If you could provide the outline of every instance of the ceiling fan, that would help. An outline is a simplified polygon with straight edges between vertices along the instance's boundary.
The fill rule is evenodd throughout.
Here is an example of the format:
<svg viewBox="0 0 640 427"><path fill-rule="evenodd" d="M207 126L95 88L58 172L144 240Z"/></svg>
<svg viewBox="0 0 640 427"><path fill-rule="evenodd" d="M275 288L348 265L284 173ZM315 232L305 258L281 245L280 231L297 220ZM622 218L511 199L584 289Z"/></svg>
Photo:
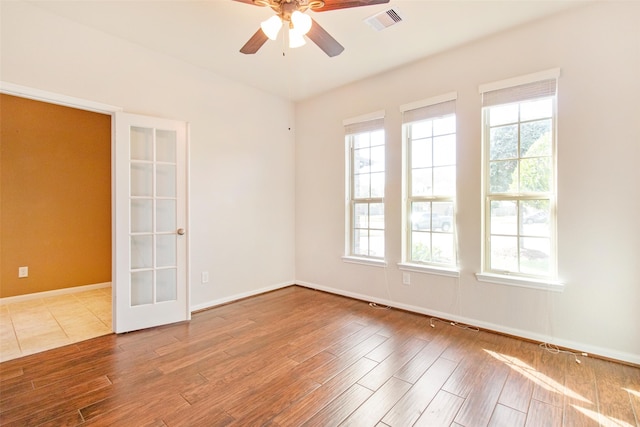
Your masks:
<svg viewBox="0 0 640 427"><path fill-rule="evenodd" d="M234 0L240 2L265 7L270 7L276 14L269 19L261 23L261 27L247 42L239 51L245 54L255 54L268 39L275 40L283 24L287 24L289 32L289 47L293 48L305 45L304 34L310 39L330 57L337 56L344 50L343 46L332 37L329 33L310 17L304 13L308 10L319 12L387 3L390 0Z"/></svg>

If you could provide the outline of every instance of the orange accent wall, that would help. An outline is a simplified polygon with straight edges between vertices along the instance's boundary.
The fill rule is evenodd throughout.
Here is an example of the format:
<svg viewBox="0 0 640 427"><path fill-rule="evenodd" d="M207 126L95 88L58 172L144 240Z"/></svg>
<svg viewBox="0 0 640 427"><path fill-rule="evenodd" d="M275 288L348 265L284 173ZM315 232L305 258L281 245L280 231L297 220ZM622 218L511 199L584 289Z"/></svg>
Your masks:
<svg viewBox="0 0 640 427"><path fill-rule="evenodd" d="M111 116L2 94L0 98L0 298L111 281ZM22 266L28 266L28 278L18 278L18 269Z"/></svg>

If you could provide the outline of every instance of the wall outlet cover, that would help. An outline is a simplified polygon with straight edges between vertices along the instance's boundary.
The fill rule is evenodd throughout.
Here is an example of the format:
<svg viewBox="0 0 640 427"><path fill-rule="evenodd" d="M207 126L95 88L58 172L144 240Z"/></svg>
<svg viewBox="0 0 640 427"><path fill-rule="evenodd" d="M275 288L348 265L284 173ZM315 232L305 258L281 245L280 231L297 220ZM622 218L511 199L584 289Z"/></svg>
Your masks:
<svg viewBox="0 0 640 427"><path fill-rule="evenodd" d="M403 285L410 285L411 279L410 273L406 273L406 272L402 274L402 281Z"/></svg>
<svg viewBox="0 0 640 427"><path fill-rule="evenodd" d="M18 277L20 278L24 278L28 277L28 266L22 266L24 267L19 267L18 272Z"/></svg>

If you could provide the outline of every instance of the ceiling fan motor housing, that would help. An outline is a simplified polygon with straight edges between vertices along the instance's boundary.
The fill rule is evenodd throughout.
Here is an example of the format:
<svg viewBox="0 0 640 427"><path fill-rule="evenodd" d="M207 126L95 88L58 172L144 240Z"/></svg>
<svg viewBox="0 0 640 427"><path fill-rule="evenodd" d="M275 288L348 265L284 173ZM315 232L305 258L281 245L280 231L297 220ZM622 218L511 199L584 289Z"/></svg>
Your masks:
<svg viewBox="0 0 640 427"><path fill-rule="evenodd" d="M310 9L315 9L322 8L325 4L323 0L254 0L254 4L261 6L269 6L284 22L291 22L291 16L295 11L299 11L303 13Z"/></svg>

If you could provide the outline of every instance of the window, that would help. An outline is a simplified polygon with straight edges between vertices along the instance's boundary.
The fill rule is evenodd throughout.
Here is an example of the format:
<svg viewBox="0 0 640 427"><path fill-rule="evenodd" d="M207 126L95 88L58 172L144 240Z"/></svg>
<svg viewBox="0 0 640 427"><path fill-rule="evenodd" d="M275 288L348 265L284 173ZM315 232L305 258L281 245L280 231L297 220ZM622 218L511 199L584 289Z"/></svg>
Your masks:
<svg viewBox="0 0 640 427"><path fill-rule="evenodd" d="M347 206L346 221L347 225L346 256L383 260L385 252L385 227L384 204L385 180L385 144L384 121L382 113L376 113L365 118L353 119L345 122L347 171Z"/></svg>
<svg viewBox="0 0 640 427"><path fill-rule="evenodd" d="M481 89L483 96L483 163L484 183L483 187L484 213L484 272L502 275L513 275L525 278L540 279L554 279L556 275L556 244L555 240L556 186L555 172L556 168L556 91L558 70L553 70L522 78L524 82L516 85L498 84L493 89L490 84Z"/></svg>
<svg viewBox="0 0 640 427"><path fill-rule="evenodd" d="M450 268L456 266L455 213L456 175L456 127L455 104L456 93L438 97L401 107L403 111L403 128L405 161L404 174L404 191L406 203L403 210L405 219L404 236L404 253L403 260L408 263Z"/></svg>

